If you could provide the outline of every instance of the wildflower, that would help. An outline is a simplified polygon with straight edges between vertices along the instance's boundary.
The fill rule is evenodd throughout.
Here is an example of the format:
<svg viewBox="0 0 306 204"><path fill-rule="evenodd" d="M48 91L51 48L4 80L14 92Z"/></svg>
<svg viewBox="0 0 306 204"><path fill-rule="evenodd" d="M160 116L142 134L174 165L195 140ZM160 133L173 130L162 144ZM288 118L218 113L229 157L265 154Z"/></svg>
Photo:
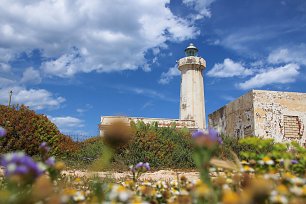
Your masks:
<svg viewBox="0 0 306 204"><path fill-rule="evenodd" d="M199 197L204 197L210 194L210 189L206 184L201 181L199 181L196 183L195 194Z"/></svg>
<svg viewBox="0 0 306 204"><path fill-rule="evenodd" d="M60 171L61 169L62 171L65 167L65 166L64 162L58 161L60 162L56 162L54 166L55 169Z"/></svg>
<svg viewBox="0 0 306 204"><path fill-rule="evenodd" d="M298 177L294 177L290 179L290 182L293 184L298 185L302 186L300 185L306 184L306 179L300 178Z"/></svg>
<svg viewBox="0 0 306 204"><path fill-rule="evenodd" d="M303 194L303 188L295 186L294 186L290 188L290 192L297 196L302 196ZM306 194L306 187L305 189L305 196Z"/></svg>
<svg viewBox="0 0 306 204"><path fill-rule="evenodd" d="M50 147L48 146L46 142L44 142L40 144L39 149L40 150L42 154L46 154L50 151Z"/></svg>
<svg viewBox="0 0 306 204"><path fill-rule="evenodd" d="M297 164L300 163L296 160L291 160L291 164Z"/></svg>
<svg viewBox="0 0 306 204"><path fill-rule="evenodd" d="M279 194L286 195L289 193L287 187L284 185L280 185L276 187L276 189Z"/></svg>
<svg viewBox="0 0 306 204"><path fill-rule="evenodd" d="M34 177L35 178L39 176L44 172L46 168L44 164L40 163L36 163L32 158L26 155L22 152L17 152L15 153L9 153L4 155L1 159L1 165L3 165L5 169L5 175L7 176L18 175L25 176L30 175Z"/></svg>
<svg viewBox="0 0 306 204"><path fill-rule="evenodd" d="M131 164L130 169L134 175L136 172L140 173L138 172L145 172L150 170L150 166L149 163L145 162L147 163L140 162L134 166L132 165Z"/></svg>
<svg viewBox="0 0 306 204"><path fill-rule="evenodd" d="M243 160L240 162L242 165L248 165L249 163L247 161Z"/></svg>
<svg viewBox="0 0 306 204"><path fill-rule="evenodd" d="M5 129L0 126L0 138L5 136L7 132L6 131Z"/></svg>
<svg viewBox="0 0 306 204"><path fill-rule="evenodd" d="M287 204L288 202L288 200L286 196L280 195L272 195L271 197L270 195L270 200L272 203L283 204Z"/></svg>
<svg viewBox="0 0 306 204"><path fill-rule="evenodd" d="M254 169L249 166L245 165L247 166L242 166L244 167L240 170L243 172L251 172L251 173L255 171Z"/></svg>
<svg viewBox="0 0 306 204"><path fill-rule="evenodd" d="M45 162L46 165L50 166L54 166L55 162L55 158L53 157L49 157Z"/></svg>
<svg viewBox="0 0 306 204"><path fill-rule="evenodd" d="M268 157L265 157L262 159L265 164L269 165L273 165L274 163L274 161Z"/></svg>
<svg viewBox="0 0 306 204"><path fill-rule="evenodd" d="M239 203L240 199L238 194L230 190L229 190L225 191L225 192L222 199L222 203L225 204L235 204Z"/></svg>
<svg viewBox="0 0 306 204"><path fill-rule="evenodd" d="M207 129L209 130L197 130L192 133L192 138L194 139L195 143L197 146L210 148L218 144L222 144L222 138L220 137L218 132L212 128Z"/></svg>
<svg viewBox="0 0 306 204"><path fill-rule="evenodd" d="M73 200L77 202L85 200L85 196L83 195L84 194L79 191L78 191L73 195L72 199L73 197Z"/></svg>

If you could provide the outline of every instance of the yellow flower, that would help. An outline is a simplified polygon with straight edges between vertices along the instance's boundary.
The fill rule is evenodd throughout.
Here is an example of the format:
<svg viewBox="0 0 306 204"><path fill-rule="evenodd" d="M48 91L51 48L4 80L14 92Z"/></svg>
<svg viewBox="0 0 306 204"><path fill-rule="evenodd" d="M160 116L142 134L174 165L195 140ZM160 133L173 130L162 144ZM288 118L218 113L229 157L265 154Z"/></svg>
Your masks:
<svg viewBox="0 0 306 204"><path fill-rule="evenodd" d="M56 162L54 168L55 166L55 169L59 170L59 171L64 169L65 167L65 166L64 162L58 161L60 162Z"/></svg>
<svg viewBox="0 0 306 204"><path fill-rule="evenodd" d="M210 193L210 189L209 188L206 184L202 183L198 184L197 183L195 190L195 194L200 197L204 197Z"/></svg>
<svg viewBox="0 0 306 204"><path fill-rule="evenodd" d="M284 185L278 185L276 188L276 189L279 193L283 195L287 195L289 193L287 187Z"/></svg>
<svg viewBox="0 0 306 204"><path fill-rule="evenodd" d="M248 165L249 163L247 161L243 160L241 162L242 165Z"/></svg>
<svg viewBox="0 0 306 204"><path fill-rule="evenodd" d="M243 167L243 171L248 172L254 172L254 169L249 166L248 167L247 165Z"/></svg>
<svg viewBox="0 0 306 204"><path fill-rule="evenodd" d="M306 186L303 186L302 191L302 196L306 196Z"/></svg>
<svg viewBox="0 0 306 204"><path fill-rule="evenodd" d="M275 195L270 197L270 201L273 203L282 204L287 204L288 202L288 200L285 196L281 195Z"/></svg>
<svg viewBox="0 0 306 204"><path fill-rule="evenodd" d="M71 188L67 188L63 190L63 194L70 196L73 196L77 191L75 189Z"/></svg>
<svg viewBox="0 0 306 204"><path fill-rule="evenodd" d="M236 193L230 190L226 191L225 191L223 195L222 202L224 204L238 204L240 200L239 195Z"/></svg>

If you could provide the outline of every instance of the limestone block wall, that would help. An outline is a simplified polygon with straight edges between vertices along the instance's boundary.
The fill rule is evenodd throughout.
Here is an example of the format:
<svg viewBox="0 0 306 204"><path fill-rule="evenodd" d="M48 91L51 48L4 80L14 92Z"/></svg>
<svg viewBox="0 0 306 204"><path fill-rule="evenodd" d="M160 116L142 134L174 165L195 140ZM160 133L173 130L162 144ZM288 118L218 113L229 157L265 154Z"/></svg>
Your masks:
<svg viewBox="0 0 306 204"><path fill-rule="evenodd" d="M253 98L253 94L254 93L250 92L246 94L231 102L225 106L214 112L208 116L208 122L209 126L220 130L223 134L231 136L240 137L247 135L254 135L254 117Z"/></svg>
<svg viewBox="0 0 306 204"><path fill-rule="evenodd" d="M302 145L306 145L306 132L305 128L306 120L306 93L285 92L253 90L209 115L209 126L220 129L220 131L227 135L241 137L252 135L268 138L272 138L278 142L298 141Z"/></svg>
<svg viewBox="0 0 306 204"><path fill-rule="evenodd" d="M286 92L268 91L254 90L254 104L255 126L255 136L261 136L267 138L274 138L276 141L281 142L296 141L305 146L306 140L306 133L305 129L306 119L306 94L304 93Z"/></svg>

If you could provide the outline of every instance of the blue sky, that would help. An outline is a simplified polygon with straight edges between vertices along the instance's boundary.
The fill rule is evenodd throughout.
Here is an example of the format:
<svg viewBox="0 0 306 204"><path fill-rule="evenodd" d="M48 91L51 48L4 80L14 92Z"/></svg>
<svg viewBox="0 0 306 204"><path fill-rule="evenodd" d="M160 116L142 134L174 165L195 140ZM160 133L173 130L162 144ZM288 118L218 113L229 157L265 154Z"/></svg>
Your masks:
<svg viewBox="0 0 306 204"><path fill-rule="evenodd" d="M0 0L0 104L7 104L10 90L13 90L12 102L27 105L38 112L46 115L59 126L64 133L92 136L98 134L98 124L102 115L121 115L146 117L179 118L179 99L180 75L175 66L177 59L184 57L184 48L192 41L199 49L199 53L207 62L204 80L205 84L206 114L210 113L252 89L306 92L306 0L269 0L265 1L237 0L228 1L224 0L133 0L129 1L117 0L25 0Z"/></svg>

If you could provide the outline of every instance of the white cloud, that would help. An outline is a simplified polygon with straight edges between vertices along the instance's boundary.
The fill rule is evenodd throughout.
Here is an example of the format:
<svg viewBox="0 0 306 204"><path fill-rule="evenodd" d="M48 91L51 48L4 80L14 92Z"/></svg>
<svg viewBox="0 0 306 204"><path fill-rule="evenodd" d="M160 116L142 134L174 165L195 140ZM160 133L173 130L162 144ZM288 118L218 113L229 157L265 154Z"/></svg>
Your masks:
<svg viewBox="0 0 306 204"><path fill-rule="evenodd" d="M117 86L113 88L115 88L121 92L126 92L134 94L141 95L151 98L156 99L158 99L171 102L177 102L177 99L172 98L164 94L159 91L156 91L151 89L135 87L121 86Z"/></svg>
<svg viewBox="0 0 306 204"><path fill-rule="evenodd" d="M6 104L7 104L8 99L9 97L9 93L12 89L13 93L12 98L12 104L24 104L35 110L39 110L47 108L57 108L66 100L62 97L57 97L55 96L50 92L44 89L27 89L23 87L19 86L7 86L7 87L0 89L0 102Z"/></svg>
<svg viewBox="0 0 306 204"><path fill-rule="evenodd" d="M268 57L268 62L275 64L284 63L296 63L302 65L306 65L306 44L300 44L299 46L295 46L288 48L283 48L277 49L270 53Z"/></svg>
<svg viewBox="0 0 306 204"><path fill-rule="evenodd" d="M235 62L232 60L228 58L226 58L222 64L218 63L214 65L212 69L207 72L207 76L214 77L224 78L228 77L241 76L246 76L254 74L252 73L254 72L250 69L245 68L241 63Z"/></svg>
<svg viewBox="0 0 306 204"><path fill-rule="evenodd" d="M215 0L183 0L183 3L192 8L199 13L199 14L194 17L195 20L200 19L204 17L211 17L210 6Z"/></svg>
<svg viewBox="0 0 306 204"><path fill-rule="evenodd" d="M42 79L41 80L40 72L31 67L28 68L24 71L21 79L21 83L32 83L36 84L40 83Z"/></svg>
<svg viewBox="0 0 306 204"><path fill-rule="evenodd" d="M261 73L256 74L255 76L246 81L242 83L239 83L238 86L241 89L245 89L243 90L254 88L259 88L267 85L274 84L284 84L294 82L299 75L299 70L300 66L296 64L287 64L287 65L280 67L268 69L268 70Z"/></svg>
<svg viewBox="0 0 306 204"><path fill-rule="evenodd" d="M69 77L73 76L76 72L82 71L82 67L80 67L85 65L83 64L82 66L81 60L78 56L78 51L74 49L71 53L67 53L54 60L50 60L45 62L43 62L41 67L46 75L55 75L61 77Z"/></svg>
<svg viewBox="0 0 306 204"><path fill-rule="evenodd" d="M73 128L77 128L84 127L84 121L78 118L73 117L69 116L57 117L48 116L49 119L54 123L55 123L58 128L62 130L68 130Z"/></svg>
<svg viewBox="0 0 306 204"><path fill-rule="evenodd" d="M70 116L66 116L54 117L48 115L47 117L58 127L63 134L73 134L68 136L70 136L75 139L74 136L88 135L87 133L82 130L82 129L84 126L84 121L78 118Z"/></svg>
<svg viewBox="0 0 306 204"><path fill-rule="evenodd" d="M11 85L15 83L15 81L7 78L1 77L0 78L0 87L5 87Z"/></svg>
<svg viewBox="0 0 306 204"><path fill-rule="evenodd" d="M293 21L289 20L279 24L280 23L272 24L264 24L254 25L250 24L250 25L242 28L240 24L232 25L228 28L220 28L216 30L216 34L217 38L209 41L219 42L217 44L232 50L236 51L240 54L244 55L255 56L267 51L266 47L269 48L279 46L279 41L274 39L282 38L286 35L290 34L297 35L305 30L305 23L301 23L300 21ZM257 46L261 44L264 44L268 46ZM290 39L284 38L288 40L288 43L290 43Z"/></svg>
<svg viewBox="0 0 306 204"><path fill-rule="evenodd" d="M199 34L199 30L188 21L173 14L168 6L170 0L153 1L149 0L132 0L127 3L123 1L103 0L35 0L31 1L17 0L2 0L0 6L0 62L7 62L20 53L38 49L42 52L44 59L49 59L40 66L45 75L55 75L61 77L70 77L79 72L89 72L93 71L104 72L127 70L134 70L146 64L145 54L148 50L158 48L165 48L165 43L171 41L181 41L193 38Z"/></svg>
<svg viewBox="0 0 306 204"><path fill-rule="evenodd" d="M0 73L3 72L9 72L11 70L11 66L9 64L5 63L0 63Z"/></svg>
<svg viewBox="0 0 306 204"><path fill-rule="evenodd" d="M174 78L172 77L178 76L180 75L180 71L178 70L177 66L176 66L169 68L170 69L166 72L164 72L162 73L160 78L158 82L161 84L167 84Z"/></svg>
<svg viewBox="0 0 306 204"><path fill-rule="evenodd" d="M83 114L83 113L88 111L89 110L93 108L93 106L89 104L86 104L84 108L77 108L76 110L79 114Z"/></svg>

